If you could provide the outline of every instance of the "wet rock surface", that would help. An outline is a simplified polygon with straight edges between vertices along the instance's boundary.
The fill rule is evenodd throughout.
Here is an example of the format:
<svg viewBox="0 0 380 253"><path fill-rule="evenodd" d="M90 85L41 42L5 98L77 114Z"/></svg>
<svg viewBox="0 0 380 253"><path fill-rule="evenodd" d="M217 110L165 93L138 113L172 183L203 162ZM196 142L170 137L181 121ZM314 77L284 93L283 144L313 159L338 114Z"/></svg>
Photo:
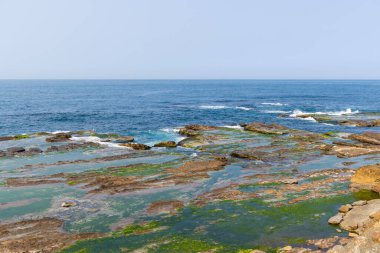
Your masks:
<svg viewBox="0 0 380 253"><path fill-rule="evenodd" d="M177 147L177 143L173 141L164 141L166 142L161 142L154 145L154 147L165 147L172 148Z"/></svg>
<svg viewBox="0 0 380 253"><path fill-rule="evenodd" d="M110 134L100 134L90 131L50 134L29 134L3 141L11 143L1 147L0 156L6 162L0 169L0 195L0 219L14 227L16 232L5 232L10 236L0 236L0 246L19 252L25 252L28 242L35 251L56 252L77 242L63 252L79 252L83 249L92 252L101 248L111 252L169 252L171 248L183 253L185 248L195 252L273 252L339 252L355 242L364 250L369 249L365 244L376 248L380 237L375 224L380 218L380 210L377 200L370 200L378 193L378 169L379 135L375 132L332 134L324 134L292 129L280 125L255 122L232 128L201 125L188 125L181 128L178 134L187 137L178 143L171 141L157 143L152 150L147 144L133 142L133 137ZM22 222L34 228L24 235ZM40 232L53 234L51 240L39 236ZM80 240L100 237L101 240ZM63 238L57 244L58 237Z"/></svg>
<svg viewBox="0 0 380 253"><path fill-rule="evenodd" d="M283 126L276 124L265 124L258 122L253 122L255 123L251 123L244 125L244 128L245 130L259 133L264 134L276 134L281 135L286 133L289 132L289 129Z"/></svg>
<svg viewBox="0 0 380 253"><path fill-rule="evenodd" d="M61 229L63 222L59 220L51 218L42 218L44 219L31 220L5 224L0 224L0 250L5 253L8 252L16 253L27 252L55 252L64 247L71 245L77 240L95 238L101 236L100 234L92 233L74 234L70 234L62 232Z"/></svg>
<svg viewBox="0 0 380 253"><path fill-rule="evenodd" d="M72 136L71 134L67 133L58 133L50 137L46 138L46 142L64 142L69 141Z"/></svg>

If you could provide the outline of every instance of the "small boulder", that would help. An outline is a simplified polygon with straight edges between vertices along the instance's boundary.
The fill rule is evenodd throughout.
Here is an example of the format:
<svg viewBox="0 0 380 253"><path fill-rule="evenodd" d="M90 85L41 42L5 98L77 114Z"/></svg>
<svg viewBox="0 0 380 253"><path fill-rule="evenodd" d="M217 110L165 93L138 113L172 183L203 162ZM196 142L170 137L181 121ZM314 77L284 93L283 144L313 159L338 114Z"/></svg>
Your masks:
<svg viewBox="0 0 380 253"><path fill-rule="evenodd" d="M341 223L343 219L344 214L340 213L337 214L329 219L328 222L329 224L336 225Z"/></svg>
<svg viewBox="0 0 380 253"><path fill-rule="evenodd" d="M78 204L74 201L65 201L63 202L62 202L61 206L65 208L67 208L72 207L77 205Z"/></svg>
<svg viewBox="0 0 380 253"><path fill-rule="evenodd" d="M348 204L344 205L343 205L339 208L339 212L342 213L346 213L352 209L352 205Z"/></svg>

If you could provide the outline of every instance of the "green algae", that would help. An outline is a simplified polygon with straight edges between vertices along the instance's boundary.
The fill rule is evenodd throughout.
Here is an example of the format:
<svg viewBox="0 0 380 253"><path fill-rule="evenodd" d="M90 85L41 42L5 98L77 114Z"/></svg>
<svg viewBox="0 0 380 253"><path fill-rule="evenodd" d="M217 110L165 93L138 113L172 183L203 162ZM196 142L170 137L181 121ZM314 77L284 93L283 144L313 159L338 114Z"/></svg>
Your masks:
<svg viewBox="0 0 380 253"><path fill-rule="evenodd" d="M352 193L355 198L361 200L369 200L376 199L380 198L380 194L369 190L362 190Z"/></svg>
<svg viewBox="0 0 380 253"><path fill-rule="evenodd" d="M78 182L74 180L70 180L72 181L68 181L67 183L69 186L73 186L77 184L78 184Z"/></svg>
<svg viewBox="0 0 380 253"><path fill-rule="evenodd" d="M24 139L31 138L31 136L27 134L21 134L19 135L15 135L14 138L15 140L19 140Z"/></svg>
<svg viewBox="0 0 380 253"><path fill-rule="evenodd" d="M223 246L219 246L200 240L193 239L180 236L177 236L172 238L172 240L168 243L162 245L155 250L158 252L181 252L186 253L199 252L211 250L214 250L214 252L217 252L221 250Z"/></svg>
<svg viewBox="0 0 380 253"><path fill-rule="evenodd" d="M63 227L66 231L73 232L98 232L103 233L110 232L110 227L111 225L116 223L120 219L120 215L113 215L100 214L92 216L87 215L82 217L81 218L80 220L70 221L65 222Z"/></svg>

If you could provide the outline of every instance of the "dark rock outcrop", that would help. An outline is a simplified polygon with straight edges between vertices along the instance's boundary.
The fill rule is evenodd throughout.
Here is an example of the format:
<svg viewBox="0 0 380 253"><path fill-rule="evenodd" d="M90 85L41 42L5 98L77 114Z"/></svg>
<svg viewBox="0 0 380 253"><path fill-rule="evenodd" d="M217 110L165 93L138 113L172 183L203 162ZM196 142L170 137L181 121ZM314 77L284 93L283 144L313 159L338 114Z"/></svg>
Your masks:
<svg viewBox="0 0 380 253"><path fill-rule="evenodd" d="M172 141L164 141L166 142L161 142L154 145L154 147L162 147L173 148L177 146L176 142Z"/></svg>
<svg viewBox="0 0 380 253"><path fill-rule="evenodd" d="M151 147L147 145L138 143L124 143L126 144L121 144L121 146L123 146L131 148L135 150L149 150Z"/></svg>
<svg viewBox="0 0 380 253"><path fill-rule="evenodd" d="M264 134L275 134L280 135L285 134L289 132L289 129L283 126L276 124L266 124L258 122L254 122L249 124L244 125L244 130Z"/></svg>
<svg viewBox="0 0 380 253"><path fill-rule="evenodd" d="M72 136L71 134L67 133L58 133L53 136L46 138L46 141L49 142L64 142L69 140Z"/></svg>

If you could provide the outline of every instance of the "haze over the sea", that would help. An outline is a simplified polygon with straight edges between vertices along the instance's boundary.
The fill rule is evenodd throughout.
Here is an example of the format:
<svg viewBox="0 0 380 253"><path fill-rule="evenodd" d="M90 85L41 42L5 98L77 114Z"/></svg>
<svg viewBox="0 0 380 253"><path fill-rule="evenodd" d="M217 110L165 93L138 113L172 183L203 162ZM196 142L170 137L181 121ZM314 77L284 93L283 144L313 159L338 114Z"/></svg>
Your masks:
<svg viewBox="0 0 380 253"><path fill-rule="evenodd" d="M113 0L109 1L89 0L67 0L63 1L41 0L2 0L0 4L0 79L7 79L162 79L233 79L237 78L248 79L379 79L380 51L380 35L378 31L380 2L367 0L363 1L345 0L330 1L278 0L240 0L234 1L206 0Z"/></svg>

